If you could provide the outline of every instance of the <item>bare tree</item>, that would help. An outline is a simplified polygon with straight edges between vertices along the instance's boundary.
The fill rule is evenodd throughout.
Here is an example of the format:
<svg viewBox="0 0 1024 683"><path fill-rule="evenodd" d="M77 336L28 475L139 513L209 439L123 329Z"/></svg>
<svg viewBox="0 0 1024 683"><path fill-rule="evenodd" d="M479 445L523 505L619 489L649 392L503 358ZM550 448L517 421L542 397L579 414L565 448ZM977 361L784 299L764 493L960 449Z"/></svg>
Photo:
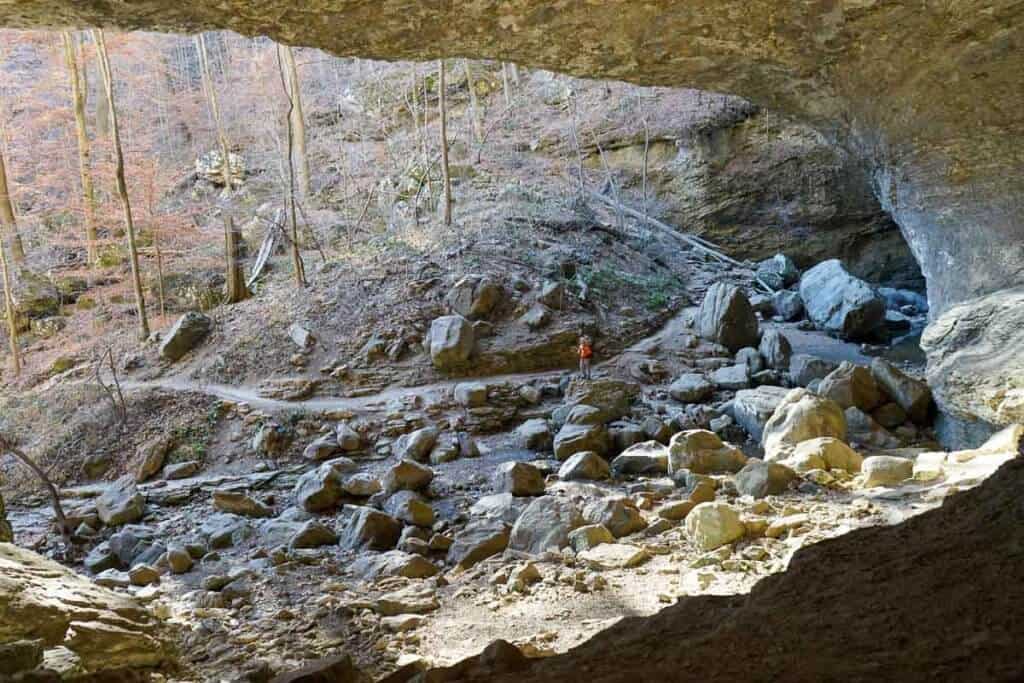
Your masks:
<svg viewBox="0 0 1024 683"><path fill-rule="evenodd" d="M230 194L233 188L234 179L230 161L230 146L223 127L217 95L213 84L204 34L200 33L195 36L195 42L200 68L203 87L206 94L218 141L222 162L222 175L226 194Z"/></svg>
<svg viewBox="0 0 1024 683"><path fill-rule="evenodd" d="M450 226L452 222L452 202L451 181L448 154L446 94L445 62L442 58L438 64L438 79L441 157L441 164L443 183L443 218L445 226Z"/></svg>
<svg viewBox="0 0 1024 683"><path fill-rule="evenodd" d="M125 177L124 161L119 132L112 76L108 54L102 29L94 29L93 34L97 47L98 59L108 107L110 132L114 153L116 186L122 208L125 225L132 271L132 276L139 321L139 335L143 340L149 337L149 327L139 265L139 259L131 207Z"/></svg>
<svg viewBox="0 0 1024 683"><path fill-rule="evenodd" d="M470 100L471 123L473 132L473 136L478 143L482 141L484 134L482 122L482 117L478 100L474 79L472 74L470 62L467 58L464 62L465 73Z"/></svg>
<svg viewBox="0 0 1024 683"><path fill-rule="evenodd" d="M0 454L9 453L31 470L40 480L50 495L58 528L66 542L70 543L73 532L63 510L59 495L59 491L52 481L36 462L4 435L0 434Z"/></svg>
<svg viewBox="0 0 1024 683"><path fill-rule="evenodd" d="M79 66L77 56L77 41L71 32L65 30L62 34L66 64L71 88L72 102L76 126L79 162L79 170L83 201L83 207L87 253L87 262L90 267L95 267L97 260L96 201L90 162L91 151L86 126L86 100L87 86L84 79L84 72Z"/></svg>
<svg viewBox="0 0 1024 683"><path fill-rule="evenodd" d="M310 173L306 147L306 131L301 94L300 82L292 48L288 46L281 46L280 51L286 71L286 84L291 102L290 119L292 130L293 155L296 173L297 189L300 198L307 198L310 193Z"/></svg>
<svg viewBox="0 0 1024 683"><path fill-rule="evenodd" d="M4 290L4 309L7 322L9 343L12 362L12 368L15 376L20 375L21 367L16 314L11 288L11 279L9 273L8 262L4 240L0 239L0 270L2 270L2 282ZM0 163L2 163L2 155L0 155Z"/></svg>
<svg viewBox="0 0 1024 683"><path fill-rule="evenodd" d="M1 236L7 241L11 254L12 261L17 265L25 262L25 253L22 241L17 226L16 216L10 194L6 171L6 165L2 150L0 150L0 223L3 229Z"/></svg>
<svg viewBox="0 0 1024 683"><path fill-rule="evenodd" d="M226 303L237 303L249 297L249 292L246 286L242 264L241 251L242 239L241 232L230 215L225 215L224 220L226 267Z"/></svg>
<svg viewBox="0 0 1024 683"><path fill-rule="evenodd" d="M301 287L305 287L307 283L305 276L304 264L301 256L298 229L297 202L296 197L296 176L293 156L294 152L293 135L293 114L295 106L295 102L287 85L285 72L283 64L282 46L277 45L277 56L278 68L282 86L288 101L288 107L286 119L287 142L286 155L288 179L288 211L291 235L290 237L293 268L297 284Z"/></svg>

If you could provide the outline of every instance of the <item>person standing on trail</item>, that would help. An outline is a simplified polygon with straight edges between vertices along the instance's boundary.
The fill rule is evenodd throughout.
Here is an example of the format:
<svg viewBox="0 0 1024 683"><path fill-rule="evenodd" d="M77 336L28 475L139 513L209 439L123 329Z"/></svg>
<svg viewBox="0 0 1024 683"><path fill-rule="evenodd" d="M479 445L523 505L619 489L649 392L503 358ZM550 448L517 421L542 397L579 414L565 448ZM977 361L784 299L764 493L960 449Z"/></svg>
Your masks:
<svg viewBox="0 0 1024 683"><path fill-rule="evenodd" d="M593 355L592 341L588 336L584 335L579 338L578 351L579 358L580 376L584 379L591 380L591 362Z"/></svg>

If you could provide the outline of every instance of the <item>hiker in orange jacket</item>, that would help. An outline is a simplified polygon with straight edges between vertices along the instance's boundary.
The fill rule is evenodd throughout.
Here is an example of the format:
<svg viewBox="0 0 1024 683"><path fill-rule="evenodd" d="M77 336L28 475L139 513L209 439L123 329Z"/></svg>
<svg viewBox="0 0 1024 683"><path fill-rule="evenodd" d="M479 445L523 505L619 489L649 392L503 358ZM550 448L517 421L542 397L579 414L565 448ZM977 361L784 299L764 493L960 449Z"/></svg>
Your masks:
<svg viewBox="0 0 1024 683"><path fill-rule="evenodd" d="M593 348L591 339L584 335L579 338L578 350L580 373L581 377L588 380L591 379L591 360L593 356Z"/></svg>

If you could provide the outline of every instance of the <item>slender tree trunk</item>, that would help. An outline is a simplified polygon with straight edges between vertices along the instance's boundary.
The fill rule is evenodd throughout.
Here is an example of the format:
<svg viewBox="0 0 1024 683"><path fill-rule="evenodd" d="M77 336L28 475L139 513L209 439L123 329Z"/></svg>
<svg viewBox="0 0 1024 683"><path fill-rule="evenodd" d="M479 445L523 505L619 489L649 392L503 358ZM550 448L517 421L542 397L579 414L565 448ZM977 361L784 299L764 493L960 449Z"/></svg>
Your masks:
<svg viewBox="0 0 1024 683"><path fill-rule="evenodd" d="M467 58L464 62L465 71L470 99L471 111L471 120L474 137L478 143L483 141L483 129L480 109L477 94L469 60Z"/></svg>
<svg viewBox="0 0 1024 683"><path fill-rule="evenodd" d="M227 264L226 281L226 303L237 303L246 299L249 295L245 282L240 248L242 243L241 232L229 214L224 217L225 245L225 251Z"/></svg>
<svg viewBox="0 0 1024 683"><path fill-rule="evenodd" d="M520 77L518 65L515 63L510 63L510 68L512 79L514 85L519 86L520 84Z"/></svg>
<svg viewBox="0 0 1024 683"><path fill-rule="evenodd" d="M293 114L295 106L295 101L291 94L287 85L285 72L283 63L282 46L278 45L277 53L278 61L278 68L282 86L288 101L288 107L286 119L287 142L286 153L288 180L288 210L291 233L291 249L294 273L299 287L305 287L307 283L305 276L304 265L301 255L297 221L296 192L296 175L293 155L295 150L294 145Z"/></svg>
<svg viewBox="0 0 1024 683"><path fill-rule="evenodd" d="M86 85L78 62L76 41L72 32L66 31L62 34L65 53L65 57L72 94L72 102L75 119L79 159L79 169L83 201L83 210L87 251L87 263L90 268L96 267L97 258L96 202L90 163L90 146L86 125Z"/></svg>
<svg viewBox="0 0 1024 683"><path fill-rule="evenodd" d="M145 340L150 334L139 264L139 259L130 201L126 184L123 152L121 148L111 69L102 29L94 29L93 34L97 47L97 52L103 84L106 96L110 131L114 154L116 187L122 207L132 271L132 276L139 321L139 331L140 339Z"/></svg>
<svg viewBox="0 0 1024 683"><path fill-rule="evenodd" d="M441 157L441 164L443 184L443 218L445 226L450 226L452 221L452 202L451 181L448 154L446 94L445 63L443 59L439 61L438 72L440 135Z"/></svg>
<svg viewBox="0 0 1024 683"><path fill-rule="evenodd" d="M307 136L302 103L300 83L293 51L290 46L281 46L281 51L287 77L286 81L292 105L290 111L291 126L293 131L294 158L298 194L300 198L307 198L310 193L310 173L306 145Z"/></svg>
<svg viewBox="0 0 1024 683"><path fill-rule="evenodd" d="M155 173L151 173L149 179L147 197L149 220L156 260L157 272L157 286L160 316L164 317L166 313L165 288L163 264L163 257L158 223L155 216L155 188L154 184L155 178Z"/></svg>
<svg viewBox="0 0 1024 683"><path fill-rule="evenodd" d="M207 96L222 158L222 173L226 193L230 194L233 189L233 174L230 163L230 146L223 127L220 112L218 99L215 90L209 65L208 52L206 45L204 34L196 34L195 41L200 67L203 86Z"/></svg>
<svg viewBox="0 0 1024 683"><path fill-rule="evenodd" d="M16 315L11 288L11 282L4 240L0 239L0 269L2 269L5 314L8 326L8 335L13 371L16 377L21 371L21 366Z"/></svg>
<svg viewBox="0 0 1024 683"><path fill-rule="evenodd" d="M511 94L511 88L509 74L509 68L507 63L503 62L502 67L503 93L506 107L511 106L512 99Z"/></svg>
<svg viewBox="0 0 1024 683"><path fill-rule="evenodd" d="M17 226L16 217L12 200L11 200L4 157L0 150L0 223L3 229L1 237L8 243L13 263L18 265L25 262L25 253L22 241Z"/></svg>

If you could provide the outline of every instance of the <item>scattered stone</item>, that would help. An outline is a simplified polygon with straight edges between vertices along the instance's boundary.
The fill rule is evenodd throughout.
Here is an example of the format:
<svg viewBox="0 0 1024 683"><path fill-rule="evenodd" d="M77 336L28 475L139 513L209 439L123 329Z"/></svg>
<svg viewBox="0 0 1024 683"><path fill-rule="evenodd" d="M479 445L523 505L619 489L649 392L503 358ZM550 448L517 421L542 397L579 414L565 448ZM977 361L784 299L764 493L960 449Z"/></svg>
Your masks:
<svg viewBox="0 0 1024 683"><path fill-rule="evenodd" d="M396 492L389 497L384 507L385 511L393 517L405 523L420 527L430 527L434 521L434 511L431 505L415 492L405 490Z"/></svg>
<svg viewBox="0 0 1024 683"><path fill-rule="evenodd" d="M464 407L471 408L483 406L487 403L488 390L486 385L481 383L461 383L456 385L453 391L453 395L457 403Z"/></svg>
<svg viewBox="0 0 1024 683"><path fill-rule="evenodd" d="M261 518L273 516L273 509L253 498L243 493L221 489L213 492L212 500L214 509L219 511L248 517Z"/></svg>
<svg viewBox="0 0 1024 683"><path fill-rule="evenodd" d="M734 353L744 347L758 345L759 323L747 297L740 288L724 283L715 283L708 290L697 314L697 328L701 336L724 346Z"/></svg>
<svg viewBox="0 0 1024 683"><path fill-rule="evenodd" d="M736 423L741 427L755 440L760 442L762 438L764 427L784 398L789 390L784 388L771 386L761 386L754 389L739 390L731 402L730 412Z"/></svg>
<svg viewBox="0 0 1024 683"><path fill-rule="evenodd" d="M809 517L807 514L800 513L789 515L775 520L770 523L764 532L764 536L768 538L780 538L788 531L798 528L805 525L809 522Z"/></svg>
<svg viewBox="0 0 1024 683"><path fill-rule="evenodd" d="M181 317L164 337L160 347L160 355L168 361L175 362L184 356L202 342L212 329L212 320L200 312L190 311Z"/></svg>
<svg viewBox="0 0 1024 683"><path fill-rule="evenodd" d="M166 559L172 574L182 574L190 571L194 563L193 559L187 551L178 547L172 547L167 549Z"/></svg>
<svg viewBox="0 0 1024 683"><path fill-rule="evenodd" d="M426 489L434 478L434 471L428 467L409 460L402 460L390 468L386 474L383 481L384 490L389 493L401 490L420 491Z"/></svg>
<svg viewBox="0 0 1024 683"><path fill-rule="evenodd" d="M363 472L353 474L347 477L342 481L341 486L342 491L349 495L357 497L369 497L383 490L383 487L379 479L368 473Z"/></svg>
<svg viewBox="0 0 1024 683"><path fill-rule="evenodd" d="M179 480L193 477L201 471L201 464L197 461L185 461L178 463L172 464L165 467L163 475L166 480Z"/></svg>
<svg viewBox="0 0 1024 683"><path fill-rule="evenodd" d="M309 444L303 451L303 458L317 462L329 459L340 452L340 448L335 434L329 433L318 438Z"/></svg>
<svg viewBox="0 0 1024 683"><path fill-rule="evenodd" d="M884 404L873 411L871 417L881 426L886 429L893 429L902 425L908 418L906 411L898 404L894 402L890 402Z"/></svg>
<svg viewBox="0 0 1024 683"><path fill-rule="evenodd" d="M528 420L519 426L515 433L516 442L521 447L530 450L542 452L551 450L553 445L553 436L547 421L540 418L537 418Z"/></svg>
<svg viewBox="0 0 1024 683"><path fill-rule="evenodd" d="M819 437L828 436L842 440L846 439L846 422L842 409L834 402L814 395L804 389L793 389L784 398L764 428L762 440L766 461L776 461L785 459L800 442Z"/></svg>
<svg viewBox="0 0 1024 683"><path fill-rule="evenodd" d="M334 530L324 524L314 520L311 520L306 522L292 538L289 543L289 547L293 549L307 549L316 548L324 546L336 545L339 539Z"/></svg>
<svg viewBox="0 0 1024 683"><path fill-rule="evenodd" d="M488 277L477 275L469 275L460 279L449 291L446 297L446 303L454 312L471 320L483 318L490 314L504 297L504 290L501 285Z"/></svg>
<svg viewBox="0 0 1024 683"><path fill-rule="evenodd" d="M366 582L376 581L384 577L402 577L412 579L422 579L431 577L439 573L438 568L431 562L420 555L407 553L400 550L393 550L378 554L367 554L358 558L349 566L353 575Z"/></svg>
<svg viewBox="0 0 1024 683"><path fill-rule="evenodd" d="M602 544L611 543L615 543L615 536L605 526L598 524L592 524L579 527L570 532L568 538L569 544L575 552L579 553L596 547Z"/></svg>
<svg viewBox="0 0 1024 683"><path fill-rule="evenodd" d="M648 441L631 446L610 462L611 471L617 476L626 475L652 475L667 474L669 466L669 449L656 441Z"/></svg>
<svg viewBox="0 0 1024 683"><path fill-rule="evenodd" d="M644 530L648 524L631 499L619 497L614 497L590 502L584 506L582 514L585 521L589 524L603 526L609 530L615 538L620 538Z"/></svg>
<svg viewBox="0 0 1024 683"><path fill-rule="evenodd" d="M426 462L438 439L439 433L435 427L425 427L399 437L394 447L394 451L398 458L412 460L419 462Z"/></svg>
<svg viewBox="0 0 1024 683"><path fill-rule="evenodd" d="M869 413L883 402L883 396L872 373L868 368L844 362L821 381L817 393L821 396L834 401L844 409L854 407Z"/></svg>
<svg viewBox="0 0 1024 683"><path fill-rule="evenodd" d="M761 460L751 459L737 474L734 481L737 491L742 495L760 498L771 495L779 495L787 491L790 485L797 477L796 473L787 466L776 463L767 463Z"/></svg>
<svg viewBox="0 0 1024 683"><path fill-rule="evenodd" d="M252 444L254 452L273 457L280 456L286 453L291 444L295 433L289 428L272 422L268 422L261 425L254 436Z"/></svg>
<svg viewBox="0 0 1024 683"><path fill-rule="evenodd" d="M861 470L864 476L863 484L865 488L880 486L896 486L913 477L914 461L906 458L882 455L865 458L862 463Z"/></svg>
<svg viewBox="0 0 1024 683"><path fill-rule="evenodd" d="M502 552L508 547L510 537L508 526L499 520L481 520L469 524L461 531L456 534L447 555L448 562L464 570L468 569L487 558Z"/></svg>
<svg viewBox="0 0 1024 683"><path fill-rule="evenodd" d="M648 551L629 544L617 543L605 543L579 553L578 560L593 569L598 570L611 570L637 567L649 561L652 557Z"/></svg>
<svg viewBox="0 0 1024 683"><path fill-rule="evenodd" d="M349 655L339 655L315 661L302 667L295 671L274 677L269 683L370 683L373 679L356 667Z"/></svg>
<svg viewBox="0 0 1024 683"><path fill-rule="evenodd" d="M131 585L138 586L145 586L160 583L160 573L153 567L146 564L140 564L131 568L128 574Z"/></svg>
<svg viewBox="0 0 1024 683"><path fill-rule="evenodd" d="M551 309L541 303L536 303L527 310L518 320L532 330L536 331L546 326L550 323L553 316Z"/></svg>
<svg viewBox="0 0 1024 683"><path fill-rule="evenodd" d="M884 390L907 414L911 420L918 424L926 424L933 404L931 391L925 382L910 377L883 359L877 358L871 364L871 372L878 383Z"/></svg>
<svg viewBox="0 0 1024 683"><path fill-rule="evenodd" d="M711 381L717 388L734 391L750 387L750 372L747 364L737 364L723 367L716 370L712 373Z"/></svg>
<svg viewBox="0 0 1024 683"><path fill-rule="evenodd" d="M543 495L545 488L545 481L543 473L537 468L527 463L521 462L507 462L497 466L492 479L492 488L497 493L510 493L514 496L534 496Z"/></svg>
<svg viewBox="0 0 1024 683"><path fill-rule="evenodd" d="M293 323L288 330L288 335L300 350L309 350L316 344L316 338L308 329L297 323Z"/></svg>
<svg viewBox="0 0 1024 683"><path fill-rule="evenodd" d="M106 526L113 527L135 522L143 517L145 510L145 500L134 484L122 478L97 498L96 507L99 518Z"/></svg>
<svg viewBox="0 0 1024 683"><path fill-rule="evenodd" d="M566 481L577 480L602 480L610 478L611 474L610 466L603 458L592 452L580 452L572 456L561 465L558 474L559 478Z"/></svg>
<svg viewBox="0 0 1024 683"><path fill-rule="evenodd" d="M469 512L475 516L499 519L510 525L514 524L516 520L529 503L527 499L514 497L511 493L501 493L481 497L471 508Z"/></svg>
<svg viewBox="0 0 1024 683"><path fill-rule="evenodd" d="M728 504L721 502L709 502L696 505L686 518L685 525L687 534L701 550L712 550L740 539L745 535L745 528L736 510Z"/></svg>
<svg viewBox="0 0 1024 683"><path fill-rule="evenodd" d="M381 619L381 625L387 630L396 633L404 633L415 629L426 623L426 618L421 615L409 614L400 615L385 617Z"/></svg>
<svg viewBox="0 0 1024 683"><path fill-rule="evenodd" d="M565 393L567 405L574 406L582 404L597 408L601 414L600 421L607 423L621 418L629 413L634 400L640 395L640 385L634 382L608 378L585 380L575 378L570 381Z"/></svg>
<svg viewBox="0 0 1024 683"><path fill-rule="evenodd" d="M163 467L167 456L173 445L173 440L164 434L144 442L136 451L134 461L136 463L135 480L138 484L144 482L155 476Z"/></svg>
<svg viewBox="0 0 1024 683"><path fill-rule="evenodd" d="M875 421L872 417L855 407L850 407L844 413L847 424L848 441L867 447L878 449L897 448L900 444L899 440Z"/></svg>
<svg viewBox="0 0 1024 683"><path fill-rule="evenodd" d="M747 459L741 451L725 443L714 433L706 430L689 430L675 435L670 442L668 469L669 474L684 470L704 474L739 471L746 463Z"/></svg>
<svg viewBox="0 0 1024 683"><path fill-rule="evenodd" d="M913 480L920 482L928 482L936 480L944 476L945 472L946 453L942 452L935 453L921 453L915 458L913 468Z"/></svg>
<svg viewBox="0 0 1024 683"><path fill-rule="evenodd" d="M646 417L641 425L646 440L653 440L667 445L672 435L672 430L666 423L654 416Z"/></svg>
<svg viewBox="0 0 1024 683"><path fill-rule="evenodd" d="M835 362L805 354L796 354L791 357L789 369L789 374L793 384L803 387L808 387L815 381L822 380L839 367Z"/></svg>
<svg viewBox="0 0 1024 683"><path fill-rule="evenodd" d="M885 303L867 283L849 274L838 259L831 259L818 264L803 274L800 281L799 291L808 315L818 328L848 340L862 339L872 334L883 323L885 312Z"/></svg>
<svg viewBox="0 0 1024 683"><path fill-rule="evenodd" d="M673 501L665 504L658 508L657 513L660 518L665 520L674 521L683 520L690 513L697 503L691 500L683 500L679 501Z"/></svg>
<svg viewBox="0 0 1024 683"><path fill-rule="evenodd" d="M853 473L860 472L863 461L863 457L843 442L837 439L829 437L821 437L801 442L794 451L792 458L795 462L806 462L810 459L815 463L821 462L825 465L819 468L828 470L837 469Z"/></svg>
<svg viewBox="0 0 1024 683"><path fill-rule="evenodd" d="M456 460L461 455L458 441L456 436L451 434L440 435L429 453L428 461L433 465L438 465Z"/></svg>
<svg viewBox="0 0 1024 683"><path fill-rule="evenodd" d="M757 348L749 347L745 347L736 353L736 362L739 364L745 364L748 369L748 374L752 376L757 373L763 371L766 367L766 361Z"/></svg>
<svg viewBox="0 0 1024 683"><path fill-rule="evenodd" d="M561 282L553 281L546 281L542 286L537 298L538 302L557 311L563 309L568 302L566 291L564 286Z"/></svg>
<svg viewBox="0 0 1024 683"><path fill-rule="evenodd" d="M610 443L607 429L601 424L582 425L576 424L566 424L559 431L554 440L553 446L555 457L560 460L565 460L577 452L591 451L601 455L606 454L609 450Z"/></svg>
<svg viewBox="0 0 1024 683"><path fill-rule="evenodd" d="M439 317L433 321L428 336L428 346L434 367L443 371L457 369L465 366L471 355L475 344L475 336L472 324L465 318L459 315Z"/></svg>
<svg viewBox="0 0 1024 683"><path fill-rule="evenodd" d="M0 677L11 676L37 668L43 662L43 640L17 640L0 644Z"/></svg>
<svg viewBox="0 0 1024 683"><path fill-rule="evenodd" d="M699 403L710 398L714 390L714 385L701 374L695 373L685 373L678 378L669 386L669 393L674 399L683 403Z"/></svg>
<svg viewBox="0 0 1024 683"><path fill-rule="evenodd" d="M776 290L783 289L798 282L800 278L800 271L789 257L783 254L777 254L758 263L755 275L771 288Z"/></svg>
<svg viewBox="0 0 1024 683"><path fill-rule="evenodd" d="M802 318L804 313L804 303L798 291L782 290L775 292L772 296L772 305L776 315L783 321L790 322L798 320Z"/></svg>
<svg viewBox="0 0 1024 683"><path fill-rule="evenodd" d="M345 549L357 549L366 548L374 550L389 550L396 546L400 537L402 526L400 522L388 515L369 507L356 507L352 515L349 519L341 536L341 543Z"/></svg>
<svg viewBox="0 0 1024 683"><path fill-rule="evenodd" d="M509 548L536 555L549 551L558 551L568 545L568 534L574 529L583 525L583 518L571 501L553 496L543 496L533 500L520 516L512 530L509 541Z"/></svg>

